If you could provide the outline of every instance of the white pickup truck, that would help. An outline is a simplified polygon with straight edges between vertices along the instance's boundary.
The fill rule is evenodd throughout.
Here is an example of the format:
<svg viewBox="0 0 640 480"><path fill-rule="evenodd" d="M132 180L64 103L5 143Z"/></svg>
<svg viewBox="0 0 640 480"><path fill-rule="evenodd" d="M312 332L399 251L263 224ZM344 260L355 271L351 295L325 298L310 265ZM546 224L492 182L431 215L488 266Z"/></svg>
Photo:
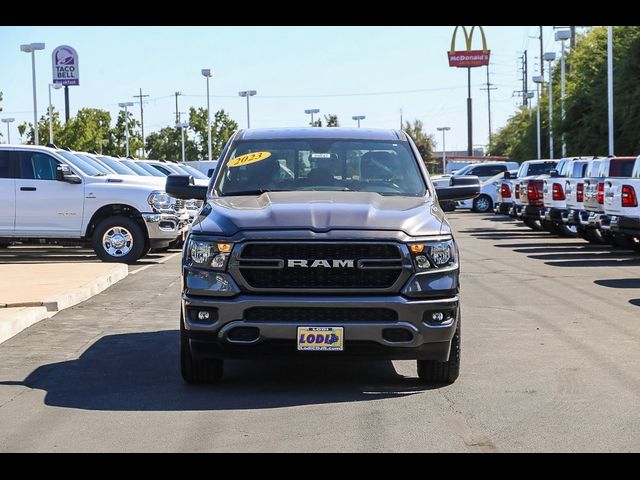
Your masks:
<svg viewBox="0 0 640 480"><path fill-rule="evenodd" d="M639 201L640 193L640 155L635 160L633 166L629 169L629 163L624 164L618 176L611 176L605 179L604 186L604 208L605 218L601 225L604 230L608 230L619 237L622 243L640 251L640 205Z"/></svg>
<svg viewBox="0 0 640 480"><path fill-rule="evenodd" d="M523 219L524 223L532 229L537 230L543 230L538 216L533 215L531 218L525 214L529 206L528 197L528 179L536 176L547 174L556 167L557 161L553 160L529 160L523 162L518 169L515 178L510 174L510 180L511 190L514 196L513 205L509 211L509 215L513 218ZM525 185L522 185L523 181Z"/></svg>
<svg viewBox="0 0 640 480"><path fill-rule="evenodd" d="M0 145L0 247L8 245L15 241L74 245L90 244L101 260L111 262L133 263L153 248L164 248L178 238L186 236L189 228L189 216L186 210L176 211L175 200L168 196L159 182L143 177L124 177L99 172L73 153L46 147L18 145Z"/></svg>
<svg viewBox="0 0 640 480"><path fill-rule="evenodd" d="M621 246L627 246L627 238L609 231L609 218L604 212L605 188L605 179L610 177L623 178L629 178L633 168L635 157L608 157L600 160L598 171L595 177L584 179L584 210L578 213L581 225L586 229L588 241L596 243L609 243Z"/></svg>

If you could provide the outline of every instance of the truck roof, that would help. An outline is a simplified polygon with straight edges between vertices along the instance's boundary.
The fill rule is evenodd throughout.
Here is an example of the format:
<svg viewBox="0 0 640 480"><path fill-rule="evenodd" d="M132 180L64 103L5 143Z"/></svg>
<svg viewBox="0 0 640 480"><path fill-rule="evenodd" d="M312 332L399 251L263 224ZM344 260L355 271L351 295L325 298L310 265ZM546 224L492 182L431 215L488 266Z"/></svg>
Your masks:
<svg viewBox="0 0 640 480"><path fill-rule="evenodd" d="M275 140L280 139L293 140L298 139L302 140L313 139L334 139L339 140L343 139L372 140L406 141L405 135L402 131L390 129L356 128L336 127L326 127L322 128L314 127L301 127L299 128L276 128L244 129L239 131L236 139L245 140Z"/></svg>

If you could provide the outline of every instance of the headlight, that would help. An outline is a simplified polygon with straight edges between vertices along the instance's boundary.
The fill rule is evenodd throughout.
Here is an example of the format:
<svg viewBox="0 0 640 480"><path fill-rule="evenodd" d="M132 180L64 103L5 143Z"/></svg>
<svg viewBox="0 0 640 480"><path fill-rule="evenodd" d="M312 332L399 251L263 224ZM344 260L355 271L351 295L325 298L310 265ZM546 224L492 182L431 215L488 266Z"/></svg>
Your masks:
<svg viewBox="0 0 640 480"><path fill-rule="evenodd" d="M210 268L216 270L225 270L232 247L232 244L224 242L218 242L190 239L187 250L188 260L190 265L202 268Z"/></svg>
<svg viewBox="0 0 640 480"><path fill-rule="evenodd" d="M409 249L412 254L417 271L426 271L432 269L454 267L458 267L458 256L457 247L453 239L448 240L418 243L409 245Z"/></svg>
<svg viewBox="0 0 640 480"><path fill-rule="evenodd" d="M171 197L162 191L154 191L149 195L148 200L149 205L157 212L161 213L174 212L174 202Z"/></svg>

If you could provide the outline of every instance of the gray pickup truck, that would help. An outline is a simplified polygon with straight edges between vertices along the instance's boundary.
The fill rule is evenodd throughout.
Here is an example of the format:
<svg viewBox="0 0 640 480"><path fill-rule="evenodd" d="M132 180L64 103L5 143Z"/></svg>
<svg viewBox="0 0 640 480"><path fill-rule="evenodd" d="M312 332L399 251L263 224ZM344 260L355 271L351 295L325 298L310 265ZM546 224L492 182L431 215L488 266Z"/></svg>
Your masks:
<svg viewBox="0 0 640 480"><path fill-rule="evenodd" d="M435 189L413 140L402 131L369 129L322 128L240 130L231 137L221 154L219 167L208 188L195 185L191 177L170 175L166 184L168 194L177 198L199 198L206 202L194 222L184 249L182 269L182 303L180 323L180 356L182 376L187 383L214 383L222 379L224 358L270 358L283 357L416 359L420 380L429 383L451 383L459 376L460 360L459 253L450 226L437 201L475 198L479 193L478 177L451 181L450 185Z"/></svg>

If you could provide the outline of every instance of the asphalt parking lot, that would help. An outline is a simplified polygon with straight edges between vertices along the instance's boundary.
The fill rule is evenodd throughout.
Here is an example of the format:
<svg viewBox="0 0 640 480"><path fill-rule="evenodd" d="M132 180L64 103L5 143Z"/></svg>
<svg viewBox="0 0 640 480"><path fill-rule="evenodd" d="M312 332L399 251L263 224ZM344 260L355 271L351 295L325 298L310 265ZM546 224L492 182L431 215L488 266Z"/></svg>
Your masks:
<svg viewBox="0 0 640 480"><path fill-rule="evenodd" d="M17 263L80 262L100 262L91 248L77 247L68 247L45 245L16 245L6 248L0 249L0 264ZM135 274L148 268L153 265L164 263L181 254L181 250L177 249L169 249L162 252L157 252L151 253L129 266L129 274Z"/></svg>
<svg viewBox="0 0 640 480"><path fill-rule="evenodd" d="M0 451L430 451L639 451L640 444L640 254L591 244L582 240L553 237L502 217L456 212L449 215L460 243L462 268L462 371L457 383L444 387L419 385L414 361L347 363L248 361L228 362L222 385L200 387L184 385L178 370L179 255L175 252L142 260L125 279L91 299L32 326L0 346ZM0 254L0 263L19 250L18 261L33 261L52 254L43 250L14 247ZM56 255L86 261L90 251L54 249Z"/></svg>

